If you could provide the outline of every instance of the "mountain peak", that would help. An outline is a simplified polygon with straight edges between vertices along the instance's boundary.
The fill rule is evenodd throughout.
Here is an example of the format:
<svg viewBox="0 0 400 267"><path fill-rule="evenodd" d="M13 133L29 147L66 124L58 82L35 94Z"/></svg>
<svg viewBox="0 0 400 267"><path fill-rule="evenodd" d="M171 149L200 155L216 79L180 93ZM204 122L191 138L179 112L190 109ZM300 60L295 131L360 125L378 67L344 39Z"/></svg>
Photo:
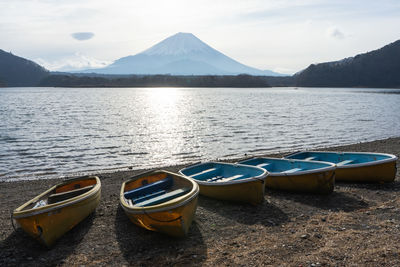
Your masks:
<svg viewBox="0 0 400 267"><path fill-rule="evenodd" d="M263 75L280 75L270 71L264 71L247 66L232 59L208 45L191 33L179 32L165 39L146 50L138 54L121 58L105 68L95 70L91 68L90 72L110 74L161 74L184 75L235 75L240 74Z"/></svg>
<svg viewBox="0 0 400 267"><path fill-rule="evenodd" d="M179 32L169 37L179 37L179 36L183 37L190 38L194 37L197 38L194 34L186 32Z"/></svg>
<svg viewBox="0 0 400 267"><path fill-rule="evenodd" d="M209 50L215 50L207 45L194 35L190 33L179 32L167 38L146 50L139 54L150 55L181 55L188 54L194 52L203 52Z"/></svg>

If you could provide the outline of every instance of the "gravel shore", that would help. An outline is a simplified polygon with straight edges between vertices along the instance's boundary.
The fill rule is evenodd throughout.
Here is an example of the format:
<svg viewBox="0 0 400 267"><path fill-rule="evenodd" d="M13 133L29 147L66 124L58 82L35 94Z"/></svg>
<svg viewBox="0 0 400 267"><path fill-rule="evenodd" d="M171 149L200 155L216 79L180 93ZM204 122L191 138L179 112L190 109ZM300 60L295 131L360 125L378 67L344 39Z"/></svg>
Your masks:
<svg viewBox="0 0 400 267"><path fill-rule="evenodd" d="M176 239L140 228L130 222L119 205L119 192L122 182L131 176L142 171L138 170L98 175L102 182L102 198L99 206L94 213L65 235L50 249L45 248L18 229L14 232L10 220L10 213L14 209L51 186L60 182L60 180L44 180L0 183L0 217L2 228L0 232L0 266L103 266L143 265L147 266L184 265L228 265L235 266L239 265L342 266L356 265L367 266L400 266L400 174L398 170L395 183L379 184L361 184L337 183L334 192L328 196L296 194L267 190L264 203L256 207L247 205L220 201L200 196L195 219L186 238ZM362 151L388 153L400 156L400 138L388 139L324 149L331 151ZM182 166L172 166L165 169L172 171L178 171Z"/></svg>

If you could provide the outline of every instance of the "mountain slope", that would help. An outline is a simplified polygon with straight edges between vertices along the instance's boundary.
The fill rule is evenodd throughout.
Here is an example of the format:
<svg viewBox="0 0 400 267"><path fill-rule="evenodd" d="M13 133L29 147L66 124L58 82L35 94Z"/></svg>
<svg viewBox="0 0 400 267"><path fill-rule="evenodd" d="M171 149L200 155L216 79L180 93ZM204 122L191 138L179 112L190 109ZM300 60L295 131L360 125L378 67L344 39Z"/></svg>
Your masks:
<svg viewBox="0 0 400 267"><path fill-rule="evenodd" d="M338 61L311 65L306 69L295 75L296 82L297 86L324 87L366 87L389 88L400 88L400 40L399 40L376 50Z"/></svg>
<svg viewBox="0 0 400 267"><path fill-rule="evenodd" d="M6 52L0 49L0 79L7 86L36 86L40 80L50 74L47 70L32 61L22 58Z"/></svg>
<svg viewBox="0 0 400 267"><path fill-rule="evenodd" d="M281 75L270 71L264 71L244 65L230 58L209 46L191 33L177 33L146 50L136 55L124 57L115 61L114 63L104 68L92 70L88 70L85 72L91 72L107 74L161 74L184 75L234 75L243 73L254 75L269 75L276 76Z"/></svg>

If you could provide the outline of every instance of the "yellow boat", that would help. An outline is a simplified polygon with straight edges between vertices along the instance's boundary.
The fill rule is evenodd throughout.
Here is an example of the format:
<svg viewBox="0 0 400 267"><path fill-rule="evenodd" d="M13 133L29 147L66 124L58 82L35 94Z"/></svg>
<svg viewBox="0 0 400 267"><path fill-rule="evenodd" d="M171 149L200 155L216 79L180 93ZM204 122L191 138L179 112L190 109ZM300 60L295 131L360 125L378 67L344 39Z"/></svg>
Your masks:
<svg viewBox="0 0 400 267"><path fill-rule="evenodd" d="M269 174L266 180L266 187L272 189L283 190L291 192L325 194L329 194L334 190L335 178L335 171L336 167L335 164L324 162L315 162L299 160L263 157L259 158L254 158L238 162L241 164L260 167L266 170Z"/></svg>
<svg viewBox="0 0 400 267"><path fill-rule="evenodd" d="M67 180L60 184L56 185L14 210L12 217L25 232L43 244L49 247L59 238L65 233L71 229L95 210L99 203L101 194L101 184L100 179L96 176L86 176Z"/></svg>
<svg viewBox="0 0 400 267"><path fill-rule="evenodd" d="M255 205L262 203L264 199L265 185L265 180L268 173L263 169L256 167L239 164L210 162L206 163L202 163L187 167L181 170L180 173L196 181L200 187L200 194L213 198L224 200L249 203Z"/></svg>
<svg viewBox="0 0 400 267"><path fill-rule="evenodd" d="M319 161L330 162L336 164L336 181L353 182L393 182L396 176L397 169L396 168L396 162L398 158L395 155L379 153L355 152L320 152L308 151L306 152L299 152L286 156L285 158L310 160L311 161Z"/></svg>
<svg viewBox="0 0 400 267"><path fill-rule="evenodd" d="M197 207L199 188L195 182L183 176L166 171L160 170L158 171L152 171L140 174L131 178L122 184L120 195L120 203L123 209L129 218L133 223L146 229L159 232L176 237L181 237L187 235Z"/></svg>

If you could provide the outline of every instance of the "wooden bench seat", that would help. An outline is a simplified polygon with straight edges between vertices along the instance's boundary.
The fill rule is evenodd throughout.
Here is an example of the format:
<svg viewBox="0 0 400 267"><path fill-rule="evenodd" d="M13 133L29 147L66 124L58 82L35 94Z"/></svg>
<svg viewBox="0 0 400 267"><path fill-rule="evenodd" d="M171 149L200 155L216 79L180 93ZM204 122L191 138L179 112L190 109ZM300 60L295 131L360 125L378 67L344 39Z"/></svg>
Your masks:
<svg viewBox="0 0 400 267"><path fill-rule="evenodd" d="M210 174L212 172L217 171L217 168L209 168L211 169L207 169L202 171L198 173L193 174L188 177L190 177L195 179L205 174Z"/></svg>
<svg viewBox="0 0 400 267"><path fill-rule="evenodd" d="M224 177L220 175L218 176L217 176L210 178L205 181L209 182L214 182L220 179L223 179Z"/></svg>
<svg viewBox="0 0 400 267"><path fill-rule="evenodd" d="M131 199L133 203L139 203L152 198L165 194L168 191L164 190L162 190L146 195L142 196L137 198Z"/></svg>
<svg viewBox="0 0 400 267"><path fill-rule="evenodd" d="M308 157L303 160L305 160L309 161L314 160L316 160L316 157L314 156L310 156L312 157Z"/></svg>
<svg viewBox="0 0 400 267"><path fill-rule="evenodd" d="M136 204L134 204L134 206L141 207L156 205L161 203L166 202L173 199L181 196L185 194L190 191L190 188L182 188L180 189L179 189L157 196Z"/></svg>
<svg viewBox="0 0 400 267"><path fill-rule="evenodd" d="M262 164L258 164L257 167L263 168L268 166L271 164L269 163L260 163Z"/></svg>
<svg viewBox="0 0 400 267"><path fill-rule="evenodd" d="M245 176L243 175L237 174L239 175L229 176L231 177L218 176L211 178L205 181L210 182L224 182L236 179L242 178Z"/></svg>
<svg viewBox="0 0 400 267"><path fill-rule="evenodd" d="M349 164L354 162L354 160L346 160L342 161L336 164L337 166L341 166Z"/></svg>
<svg viewBox="0 0 400 267"><path fill-rule="evenodd" d="M48 198L48 204L51 204L63 201L77 196L85 193L91 190L94 186L95 185L92 185L88 186L72 190L64 192L51 194Z"/></svg>
<svg viewBox="0 0 400 267"><path fill-rule="evenodd" d="M300 171L303 169L300 168L292 168L294 169L290 169L282 172L283 173L288 174Z"/></svg>
<svg viewBox="0 0 400 267"><path fill-rule="evenodd" d="M124 193L124 197L127 199L133 199L148 195L157 191L164 190L172 186L173 184L173 179L172 177L168 177L164 179L153 183L147 184Z"/></svg>
<svg viewBox="0 0 400 267"><path fill-rule="evenodd" d="M216 181L218 182L225 182L237 179L244 177L244 175L243 175L237 174L239 175L235 175L230 177L226 177L219 180Z"/></svg>

